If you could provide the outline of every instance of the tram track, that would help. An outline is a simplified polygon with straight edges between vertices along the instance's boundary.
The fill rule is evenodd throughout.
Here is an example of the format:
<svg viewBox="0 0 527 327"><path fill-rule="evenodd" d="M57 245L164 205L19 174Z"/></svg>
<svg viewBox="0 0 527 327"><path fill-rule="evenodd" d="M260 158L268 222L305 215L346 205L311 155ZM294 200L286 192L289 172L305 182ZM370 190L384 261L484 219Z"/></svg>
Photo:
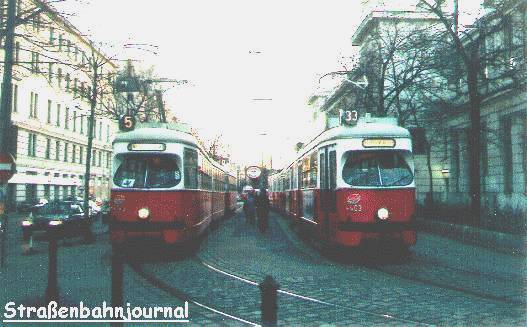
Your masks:
<svg viewBox="0 0 527 327"><path fill-rule="evenodd" d="M347 259L343 262L342 258L335 257L334 254L324 253L324 247L321 242L305 235L299 235L290 227L283 225L288 224L281 214L278 219L283 221L277 223L285 233L293 233L301 240L311 248L317 250L320 254L328 263L337 264L343 268L350 269L350 264L391 276L426 285L440 288L465 294L487 300L496 301L502 303L523 306L527 305L527 300L522 296L515 298L504 295L498 295L490 293L453 285L430 278L422 277L418 276L419 269L414 271L401 269L397 270L397 266L390 265L382 266L359 260ZM494 274L482 273L450 266L435 260L424 259L420 257L413 257L412 261L417 264L430 269L433 264L436 269L436 264L446 269L462 274L466 274L475 277L487 276L494 281L498 280L505 282L510 280ZM292 241L289 236L289 241L298 249L306 253L297 242Z"/></svg>
<svg viewBox="0 0 527 327"><path fill-rule="evenodd" d="M414 324L426 326L434 326L436 325L425 322L407 319L388 314L385 314L371 311L354 308L350 306L346 306L321 300L308 296L299 294L293 291L280 289L276 292L283 295L293 297L301 300L319 304L324 306L340 308L344 308L353 312L359 313L386 319L386 322L398 322L408 324ZM199 263L211 270L223 275L254 286L258 286L258 283L240 275L235 273L228 272L212 265L196 257L196 259Z"/></svg>
<svg viewBox="0 0 527 327"><path fill-rule="evenodd" d="M205 304L192 298L188 293L174 286L159 278L153 273L145 270L141 264L131 262L133 263L128 263L132 270L146 281L155 287L180 300L185 301L200 308L214 313L231 320L250 326L260 326L262 325L249 320L223 311L210 305Z"/></svg>

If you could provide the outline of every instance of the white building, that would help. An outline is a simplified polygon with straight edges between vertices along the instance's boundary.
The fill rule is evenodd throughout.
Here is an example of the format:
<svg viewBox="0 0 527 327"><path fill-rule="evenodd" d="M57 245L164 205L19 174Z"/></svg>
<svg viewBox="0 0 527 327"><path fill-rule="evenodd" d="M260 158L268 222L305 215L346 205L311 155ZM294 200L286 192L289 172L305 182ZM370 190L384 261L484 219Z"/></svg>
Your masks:
<svg viewBox="0 0 527 327"><path fill-rule="evenodd" d="M46 10L28 23L17 27L15 32L25 37L15 37L15 60L13 84L12 113L12 148L17 164L17 173L8 181L8 204L12 207L20 202L44 198L57 199L79 194L82 191L86 157L88 125L90 105L86 97L91 91L91 80L87 74L76 66L87 62L94 53L98 56L102 56L79 31L58 13L39 1L20 1L21 7L17 8L18 13L44 6ZM94 131L90 192L98 198L107 198L109 194L109 182L111 162L111 142L116 129L116 124L106 117L96 116ZM108 76L104 83L111 82L117 67L109 61L102 68L102 76Z"/></svg>

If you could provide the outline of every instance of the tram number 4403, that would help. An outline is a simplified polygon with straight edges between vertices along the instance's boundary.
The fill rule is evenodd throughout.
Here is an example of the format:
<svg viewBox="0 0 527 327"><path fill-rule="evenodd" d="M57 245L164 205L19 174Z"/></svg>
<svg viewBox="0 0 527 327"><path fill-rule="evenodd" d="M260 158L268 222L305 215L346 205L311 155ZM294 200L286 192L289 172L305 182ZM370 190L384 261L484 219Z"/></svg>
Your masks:
<svg viewBox="0 0 527 327"><path fill-rule="evenodd" d="M358 112L355 110L343 110L341 109L339 110L340 114L340 123L349 125L354 124L357 122L358 118Z"/></svg>

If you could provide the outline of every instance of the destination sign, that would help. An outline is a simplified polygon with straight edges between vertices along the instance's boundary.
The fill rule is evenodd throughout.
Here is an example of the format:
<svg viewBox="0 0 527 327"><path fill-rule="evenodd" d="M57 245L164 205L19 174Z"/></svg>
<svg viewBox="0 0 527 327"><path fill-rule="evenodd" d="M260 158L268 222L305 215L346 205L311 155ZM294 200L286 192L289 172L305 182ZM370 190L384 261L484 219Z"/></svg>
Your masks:
<svg viewBox="0 0 527 327"><path fill-rule="evenodd" d="M396 143L394 139L382 138L377 138L373 139L364 139L362 142L363 147L367 148L382 147L386 147L391 148L395 147Z"/></svg>
<svg viewBox="0 0 527 327"><path fill-rule="evenodd" d="M166 145L162 143L130 143L128 146L128 150L131 151L165 151L166 147Z"/></svg>

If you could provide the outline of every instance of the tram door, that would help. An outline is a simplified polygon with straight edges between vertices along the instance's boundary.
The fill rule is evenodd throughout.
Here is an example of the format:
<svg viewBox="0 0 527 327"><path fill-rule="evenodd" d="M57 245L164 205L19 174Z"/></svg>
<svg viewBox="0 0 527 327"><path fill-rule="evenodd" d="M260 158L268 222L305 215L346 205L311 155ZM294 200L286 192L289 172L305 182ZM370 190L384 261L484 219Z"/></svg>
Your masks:
<svg viewBox="0 0 527 327"><path fill-rule="evenodd" d="M320 184L321 219L322 226L321 227L323 233L326 237L330 235L330 216L336 212L336 154L335 145L329 145L319 149Z"/></svg>

